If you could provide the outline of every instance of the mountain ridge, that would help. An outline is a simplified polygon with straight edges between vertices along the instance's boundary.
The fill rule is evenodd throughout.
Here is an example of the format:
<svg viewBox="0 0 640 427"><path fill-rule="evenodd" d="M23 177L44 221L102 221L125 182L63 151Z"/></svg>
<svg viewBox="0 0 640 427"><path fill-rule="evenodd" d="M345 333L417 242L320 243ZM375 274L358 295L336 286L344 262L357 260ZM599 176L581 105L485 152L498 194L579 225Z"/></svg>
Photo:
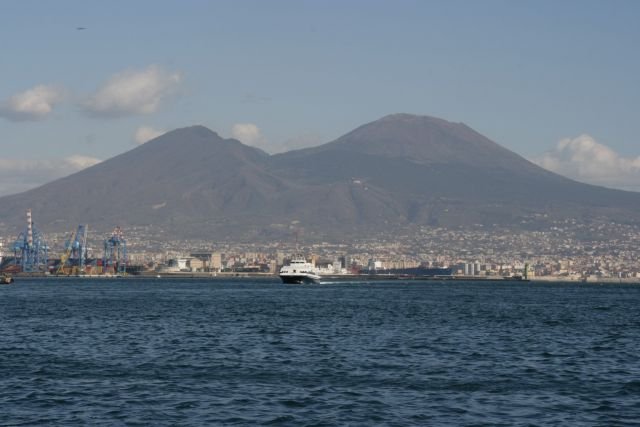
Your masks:
<svg viewBox="0 0 640 427"><path fill-rule="evenodd" d="M318 235L332 235L336 238L363 233L373 233L393 227L413 227L428 226L463 227L475 224L500 227L519 227L537 221L541 224L560 218L580 218L587 221L597 218L640 223L640 194L582 184L543 169L485 137L466 125L432 117L406 114L393 114L358 127L333 141L314 147L272 155L233 139L225 139L204 126L197 125L173 130L127 152L71 175L19 194L0 198L0 217L5 227L20 227L26 208L31 208L41 227L54 231L70 229L81 223L90 223L92 227L109 229L115 226L156 226L172 237L239 238L246 235L267 239L284 232L294 222Z"/></svg>

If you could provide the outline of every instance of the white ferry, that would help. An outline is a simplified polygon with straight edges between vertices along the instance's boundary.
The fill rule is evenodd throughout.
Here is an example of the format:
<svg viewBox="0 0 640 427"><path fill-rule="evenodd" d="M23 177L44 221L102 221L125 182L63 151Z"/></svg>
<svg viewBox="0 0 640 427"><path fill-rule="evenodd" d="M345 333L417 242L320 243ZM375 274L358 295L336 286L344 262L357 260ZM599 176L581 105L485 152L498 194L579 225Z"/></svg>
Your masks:
<svg viewBox="0 0 640 427"><path fill-rule="evenodd" d="M279 276L284 283L287 284L320 283L320 276L317 270L313 264L308 262L302 257L296 257L291 260L289 265L283 266L279 272Z"/></svg>

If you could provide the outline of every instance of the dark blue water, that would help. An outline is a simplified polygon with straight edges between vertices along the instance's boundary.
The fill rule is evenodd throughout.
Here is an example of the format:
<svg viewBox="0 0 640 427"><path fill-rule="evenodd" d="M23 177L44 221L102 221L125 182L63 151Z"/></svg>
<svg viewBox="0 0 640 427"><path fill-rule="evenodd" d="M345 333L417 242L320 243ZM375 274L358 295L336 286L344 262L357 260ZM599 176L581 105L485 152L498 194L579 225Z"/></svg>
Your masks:
<svg viewBox="0 0 640 427"><path fill-rule="evenodd" d="M517 284L431 282L315 285L311 286L283 285L272 281L136 280L49 280L20 280L13 285L0 287L0 425L289 425L296 426L523 425L640 425L640 287L619 285Z"/></svg>

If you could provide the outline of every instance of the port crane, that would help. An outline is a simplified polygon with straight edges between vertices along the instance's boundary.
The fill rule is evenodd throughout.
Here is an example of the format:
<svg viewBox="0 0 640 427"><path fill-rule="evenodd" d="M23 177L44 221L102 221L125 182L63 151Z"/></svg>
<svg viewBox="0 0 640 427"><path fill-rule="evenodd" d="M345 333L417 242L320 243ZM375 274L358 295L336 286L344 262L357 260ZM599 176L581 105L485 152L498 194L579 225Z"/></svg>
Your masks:
<svg viewBox="0 0 640 427"><path fill-rule="evenodd" d="M72 232L70 238L65 243L65 250L61 257L59 266L56 273L59 274L64 274L64 269L68 261L72 260L70 273L77 272L85 273L85 264L87 256L87 235L88 225L79 225L76 231Z"/></svg>
<svg viewBox="0 0 640 427"><path fill-rule="evenodd" d="M42 234L34 225L31 209L26 210L27 222L27 227L25 231L21 232L13 245L14 257L16 265L19 264L23 272L41 272L46 271L48 263L48 246Z"/></svg>
<svg viewBox="0 0 640 427"><path fill-rule="evenodd" d="M124 234L121 228L118 225L113 231L110 237L104 241L103 273L110 273L120 275L126 274L127 260L126 240L124 238Z"/></svg>

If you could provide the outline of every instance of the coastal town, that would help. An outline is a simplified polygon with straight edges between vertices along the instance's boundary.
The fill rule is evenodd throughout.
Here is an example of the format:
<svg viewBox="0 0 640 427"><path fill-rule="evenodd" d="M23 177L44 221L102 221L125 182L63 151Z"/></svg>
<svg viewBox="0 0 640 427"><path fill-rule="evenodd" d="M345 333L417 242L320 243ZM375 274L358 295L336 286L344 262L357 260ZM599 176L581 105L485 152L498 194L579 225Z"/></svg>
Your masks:
<svg viewBox="0 0 640 427"><path fill-rule="evenodd" d="M301 255L314 265L334 274L357 274L416 268L448 268L454 277L493 278L527 277L532 280L596 281L603 280L640 281L640 253L638 249L640 230L637 226L604 222L586 225L577 220L567 220L555 224L544 231L521 231L488 229L480 225L470 229L451 229L432 227L386 233L382 231L371 236L340 242L308 241L303 238L297 244L293 238L287 241L249 242L232 242L191 239L177 240L160 240L144 227L135 227L119 232L114 244L126 244L126 251L119 255L121 272L129 274L242 275L275 275L294 255ZM75 236L78 246L78 233L50 233L46 235L48 251L47 266L39 271L49 274L79 274L78 269L65 268L65 261L72 257L70 236ZM83 273L105 272L108 264L104 252L114 238L96 233L85 236ZM0 271L19 273L16 264L20 259L14 236L4 229L0 239Z"/></svg>

